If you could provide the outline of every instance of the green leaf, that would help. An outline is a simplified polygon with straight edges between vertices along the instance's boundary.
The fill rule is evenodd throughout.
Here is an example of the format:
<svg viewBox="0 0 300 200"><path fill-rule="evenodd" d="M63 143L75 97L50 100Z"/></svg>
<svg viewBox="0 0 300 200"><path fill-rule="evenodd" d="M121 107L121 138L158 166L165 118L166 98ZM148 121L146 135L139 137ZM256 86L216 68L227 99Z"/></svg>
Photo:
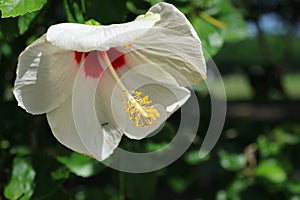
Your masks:
<svg viewBox="0 0 300 200"><path fill-rule="evenodd" d="M219 191L218 191L216 196L216 200L227 200L228 198L225 190L221 190Z"/></svg>
<svg viewBox="0 0 300 200"><path fill-rule="evenodd" d="M9 183L6 187L4 193L5 197L8 199L14 199L25 200L30 199L33 193L34 188L34 184L35 172L33 168L29 159L29 158L16 157L13 162L13 166L12 175Z"/></svg>
<svg viewBox="0 0 300 200"><path fill-rule="evenodd" d="M287 176L287 175L285 171L276 160L270 159L269 160L265 160L260 163L256 169L256 176L264 178L273 183L280 184L278 183L282 183L286 180Z"/></svg>
<svg viewBox="0 0 300 200"><path fill-rule="evenodd" d="M219 51L223 45L224 41L238 41L244 39L248 36L248 29L242 15L239 10L234 7L228 0L215 0L211 1L203 1L199 2L199 5L204 3L203 7L203 11L200 12L200 16L192 16L191 21L201 40L204 48L211 57L215 55Z"/></svg>
<svg viewBox="0 0 300 200"><path fill-rule="evenodd" d="M219 151L218 154L220 158L220 162L222 167L227 170L231 171L235 171L243 169L245 166L246 168L247 160L244 154L233 154L223 151Z"/></svg>
<svg viewBox="0 0 300 200"><path fill-rule="evenodd" d="M286 186L289 191L294 194L300 194L300 182L299 180L297 181L292 181L288 182Z"/></svg>
<svg viewBox="0 0 300 200"><path fill-rule="evenodd" d="M213 56L219 51L222 46L224 41L223 38L223 37L217 27L216 27L209 23L198 17L197 18L193 18L191 21L202 42L203 49L208 53L208 55L212 57Z"/></svg>
<svg viewBox="0 0 300 200"><path fill-rule="evenodd" d="M69 173L70 171L65 167L61 167L59 168L55 171L51 172L51 176L53 180L63 180L68 178L70 173Z"/></svg>
<svg viewBox="0 0 300 200"><path fill-rule="evenodd" d="M150 3L152 6L158 3L163 2L163 0L143 0L146 2Z"/></svg>
<svg viewBox="0 0 300 200"><path fill-rule="evenodd" d="M19 34L21 35L25 33L29 28L29 26L30 26L32 22L35 18L37 16L38 12L31 12L33 13L28 13L24 15L19 17L18 20L18 24Z"/></svg>
<svg viewBox="0 0 300 200"><path fill-rule="evenodd" d="M169 144L166 142L162 142L158 143L148 142L146 145L147 152L153 152L163 148L167 146Z"/></svg>
<svg viewBox="0 0 300 200"><path fill-rule="evenodd" d="M76 21L76 22L81 23L85 23L85 20L81 9L79 5L80 4L78 4L75 2L74 1L72 5L74 10Z"/></svg>
<svg viewBox="0 0 300 200"><path fill-rule="evenodd" d="M271 155L277 155L279 152L280 154L281 146L274 142L272 138L271 138L267 135L260 135L257 140L257 143L259 151L262 156L263 157L267 157Z"/></svg>
<svg viewBox="0 0 300 200"><path fill-rule="evenodd" d="M84 185L80 185L80 189L76 191L76 192L74 195L75 199L78 200L103 200L120 200L118 188L113 186L112 184L108 184L108 183L100 187L102 188L100 190L98 184L94 184L88 185L89 184Z"/></svg>
<svg viewBox="0 0 300 200"><path fill-rule="evenodd" d="M174 177L170 177L168 181L169 184L175 192L180 193L184 192L189 185L189 179L185 177L178 177L172 176Z"/></svg>
<svg viewBox="0 0 300 200"><path fill-rule="evenodd" d="M86 25L93 25L100 26L101 24L101 23L93 19L91 19L85 22Z"/></svg>
<svg viewBox="0 0 300 200"><path fill-rule="evenodd" d="M94 159L90 157L77 153L72 153L71 156L67 157L61 156L57 157L57 160L66 166L70 171L78 176L84 177L88 177L92 176L97 172L104 167L103 165Z"/></svg>
<svg viewBox="0 0 300 200"><path fill-rule="evenodd" d="M294 145L298 144L300 140L299 136L295 130L295 132L291 132L283 129L284 128L277 128L275 129L274 130L275 138L277 142L278 143L282 145L282 146L287 145Z"/></svg>
<svg viewBox="0 0 300 200"><path fill-rule="evenodd" d="M127 1L126 4L127 9L131 12L137 15L143 14L147 12L147 10L137 8L135 4L133 4L135 3L131 1Z"/></svg>
<svg viewBox="0 0 300 200"><path fill-rule="evenodd" d="M2 18L13 17L19 16L28 13L35 11L40 10L47 1L48 0L4 0L0 1L0 9L2 12Z"/></svg>
<svg viewBox="0 0 300 200"><path fill-rule="evenodd" d="M244 198L241 198L243 192L249 188L254 182L252 178L248 177L247 178L243 175L239 174L235 174L238 175L234 177L231 181L226 183L227 187L226 189L219 190L216 196L216 199L219 200L228 200L226 199L235 200L239 200Z"/></svg>
<svg viewBox="0 0 300 200"><path fill-rule="evenodd" d="M193 150L188 152L187 152L184 157L185 161L190 164L192 165L196 165L202 162L206 161L210 159L210 156L208 155L204 157L201 157L200 159L199 154L199 150Z"/></svg>
<svg viewBox="0 0 300 200"><path fill-rule="evenodd" d="M249 33L246 23L241 13L238 9L234 7L230 1L226 0L221 0L223 1L219 1L219 5L220 11L218 20L226 24L226 28L222 29L222 33L225 41L237 41L242 40L248 37Z"/></svg>
<svg viewBox="0 0 300 200"><path fill-rule="evenodd" d="M299 142L299 137L297 134L288 132L282 128L275 128L273 131L268 134L259 136L257 140L258 147L260 152L263 157L266 157L272 155L276 155L280 154L283 150L285 146L292 145L297 145Z"/></svg>
<svg viewBox="0 0 300 200"><path fill-rule="evenodd" d="M215 15L216 15L220 12L221 8L219 5L219 0L194 0L197 5L204 10L205 10L206 13L212 16Z"/></svg>
<svg viewBox="0 0 300 200"><path fill-rule="evenodd" d="M221 17L220 16L219 20L226 24L226 28L222 30L222 32L224 36L224 40L227 41L237 41L242 40L247 38L249 34L249 31L243 18L241 14L237 11L234 11L229 14Z"/></svg>
<svg viewBox="0 0 300 200"><path fill-rule="evenodd" d="M68 2L68 0L63 0L64 9L67 17L67 20L70 22L75 23L76 21L74 18L70 8L70 6Z"/></svg>

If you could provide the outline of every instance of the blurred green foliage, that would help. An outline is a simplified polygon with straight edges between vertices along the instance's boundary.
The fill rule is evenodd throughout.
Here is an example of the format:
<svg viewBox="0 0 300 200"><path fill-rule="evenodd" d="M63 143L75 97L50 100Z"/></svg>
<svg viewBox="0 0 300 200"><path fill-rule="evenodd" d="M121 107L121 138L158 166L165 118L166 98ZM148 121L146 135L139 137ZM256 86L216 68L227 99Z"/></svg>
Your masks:
<svg viewBox="0 0 300 200"><path fill-rule="evenodd" d="M279 120L260 120L253 117L228 118L219 142L213 151L207 157L200 159L197 154L207 128L210 117L210 104L209 95L205 91L205 86L195 86L201 109L201 122L196 140L182 157L166 168L146 174L131 174L116 171L89 157L72 152L54 139L44 116L31 116L17 106L11 92L13 85L18 55L27 45L46 32L50 25L66 21L91 24L109 24L130 21L161 0L107 0L103 1L91 0L0 0L1 17L0 22L0 184L0 199L74 199L78 200L91 199L146 199L216 199L220 200L231 199L300 199L300 163L298 158L300 149L300 126L287 117ZM243 1L217 0L169 0L188 17L198 33L209 56L213 55L225 77L225 84L230 100L248 100L248 104L256 100L255 91L264 89L269 79L264 76L257 80L258 87L252 83L248 68L254 65L261 65L260 69L270 72L268 67L263 66L270 62L265 56L261 38L248 38L249 31L246 25L245 17L251 20L261 12L261 7L241 6ZM173 138L179 119L176 113L166 124L161 133L146 141L131 141L125 138L122 141L122 147L134 151L153 151L167 144ZM281 42L285 35L268 36L265 43L271 47L269 54L273 61L277 63L285 62L285 44ZM299 88L299 78L286 77L289 82L288 94L295 93ZM289 59L289 64L299 64L295 52ZM271 86L266 88L267 92L272 92L277 87L275 82L270 81ZM288 48L297 53L299 41L295 39L295 46ZM290 103L284 99L279 100L285 105ZM231 69L238 73L229 74ZM272 72L267 76L276 76ZM300 97L294 94L295 99Z"/></svg>
<svg viewBox="0 0 300 200"><path fill-rule="evenodd" d="M13 167L12 172L11 179L9 183L6 187L4 192L5 196L9 199L25 199L23 200L29 199L32 195L34 188L34 184L35 172L29 160L29 159L24 158L20 157L16 157L13 162Z"/></svg>

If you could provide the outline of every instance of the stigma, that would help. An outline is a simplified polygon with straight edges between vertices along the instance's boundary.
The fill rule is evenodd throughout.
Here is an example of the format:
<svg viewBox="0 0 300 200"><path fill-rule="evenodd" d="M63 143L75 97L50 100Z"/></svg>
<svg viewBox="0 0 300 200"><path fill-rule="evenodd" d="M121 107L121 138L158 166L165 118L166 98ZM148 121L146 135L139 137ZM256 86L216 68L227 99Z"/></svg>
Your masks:
<svg viewBox="0 0 300 200"><path fill-rule="evenodd" d="M132 124L136 126L137 127L143 127L148 126L152 124L156 121L156 119L160 117L160 114L152 103L151 99L150 101L148 95L142 97L142 93L138 91L132 91L125 96L127 96L125 99L124 104L125 110L128 114L129 112L129 117L132 122Z"/></svg>

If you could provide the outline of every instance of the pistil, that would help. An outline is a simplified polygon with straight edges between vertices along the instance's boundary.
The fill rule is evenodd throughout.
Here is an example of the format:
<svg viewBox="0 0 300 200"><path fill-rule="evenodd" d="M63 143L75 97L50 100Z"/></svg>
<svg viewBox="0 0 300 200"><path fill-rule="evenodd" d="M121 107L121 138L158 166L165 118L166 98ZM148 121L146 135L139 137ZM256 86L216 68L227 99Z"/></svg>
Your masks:
<svg viewBox="0 0 300 200"><path fill-rule="evenodd" d="M160 113L157 110L152 104L152 101L149 101L149 97L147 96L141 97L142 92L136 91L129 92L120 79L112 65L110 60L106 52L104 51L100 51L99 63L100 62L102 58L103 59L112 76L122 91L125 97L124 99L125 111L129 113L130 120L131 120L134 125L138 127L142 127L147 126L153 124L156 119L160 117Z"/></svg>

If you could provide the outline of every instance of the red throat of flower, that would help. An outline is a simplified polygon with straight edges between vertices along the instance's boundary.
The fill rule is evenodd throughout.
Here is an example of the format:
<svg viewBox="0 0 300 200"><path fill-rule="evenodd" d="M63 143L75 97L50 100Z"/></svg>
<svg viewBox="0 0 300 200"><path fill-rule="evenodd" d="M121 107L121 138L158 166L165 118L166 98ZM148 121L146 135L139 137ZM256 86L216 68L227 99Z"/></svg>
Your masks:
<svg viewBox="0 0 300 200"><path fill-rule="evenodd" d="M101 65L99 61L98 56L100 52L98 51L84 52L80 52L74 51L74 59L79 66L81 62L84 62L84 71L87 77L97 78L100 77L103 72L105 68ZM106 52L113 67L116 70L124 66L126 63L125 55L123 53L119 51L115 48L111 48Z"/></svg>

